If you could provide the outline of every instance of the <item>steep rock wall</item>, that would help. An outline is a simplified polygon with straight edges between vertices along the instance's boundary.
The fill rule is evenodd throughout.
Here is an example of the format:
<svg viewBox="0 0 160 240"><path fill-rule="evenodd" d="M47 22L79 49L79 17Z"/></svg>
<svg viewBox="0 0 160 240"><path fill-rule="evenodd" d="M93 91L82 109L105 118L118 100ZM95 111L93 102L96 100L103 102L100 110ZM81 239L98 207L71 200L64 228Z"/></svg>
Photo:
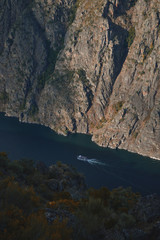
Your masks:
<svg viewBox="0 0 160 240"><path fill-rule="evenodd" d="M33 0L27 1L7 0L0 3L0 88L0 110L11 116L18 116L21 121L41 123L62 134L73 132L89 133L93 135L92 139L101 146L115 148L121 148L160 159L160 112L159 108L160 54L159 44L160 40L160 0L129 0L91 0Z"/></svg>

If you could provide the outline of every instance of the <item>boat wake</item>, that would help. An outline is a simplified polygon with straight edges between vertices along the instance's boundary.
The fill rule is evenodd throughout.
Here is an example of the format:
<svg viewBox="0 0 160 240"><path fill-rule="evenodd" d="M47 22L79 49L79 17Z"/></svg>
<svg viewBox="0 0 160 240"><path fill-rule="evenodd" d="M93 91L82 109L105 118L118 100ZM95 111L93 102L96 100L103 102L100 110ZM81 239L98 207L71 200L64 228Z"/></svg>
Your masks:
<svg viewBox="0 0 160 240"><path fill-rule="evenodd" d="M102 162L97 159L90 159L85 156L79 155L77 157L77 161L78 160L89 163L90 164L95 167L100 171L104 173L106 175L110 176L115 179L118 179L119 183L120 181L122 185L125 184L131 186L136 189L137 187L137 185L132 182L127 180L127 179L116 172L115 171L113 168L111 170L110 165L107 164ZM140 192L143 191L143 188L140 186L138 187ZM100 165L106 166L109 167L109 171L106 167L101 167Z"/></svg>
<svg viewBox="0 0 160 240"><path fill-rule="evenodd" d="M80 155L78 157L77 155L77 160L78 160L82 161L87 162L92 165L97 165L95 164L102 165L106 165L106 164L98 160L93 158L94 159L90 159L84 156Z"/></svg>

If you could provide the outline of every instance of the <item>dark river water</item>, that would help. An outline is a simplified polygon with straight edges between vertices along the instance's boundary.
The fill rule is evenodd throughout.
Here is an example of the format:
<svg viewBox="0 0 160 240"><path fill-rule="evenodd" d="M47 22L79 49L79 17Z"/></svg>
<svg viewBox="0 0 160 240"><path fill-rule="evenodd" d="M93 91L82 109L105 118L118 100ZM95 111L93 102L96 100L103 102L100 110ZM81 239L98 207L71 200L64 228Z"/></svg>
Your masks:
<svg viewBox="0 0 160 240"><path fill-rule="evenodd" d="M126 187L131 186L134 191L138 191L142 194L156 193L160 194L160 161L155 160L125 151L121 150L113 150L99 147L91 141L91 137L83 134L72 134L67 137L58 135L48 128L40 125L20 123L16 118L5 117L4 114L0 114L0 151L4 151L8 153L9 158L13 160L23 158L32 159L35 161L42 161L49 165L53 164L59 161L66 163L73 166L84 175L88 186L98 188L102 186L106 186L110 189L120 186ZM87 157L88 161L81 161L76 159L79 154Z"/></svg>

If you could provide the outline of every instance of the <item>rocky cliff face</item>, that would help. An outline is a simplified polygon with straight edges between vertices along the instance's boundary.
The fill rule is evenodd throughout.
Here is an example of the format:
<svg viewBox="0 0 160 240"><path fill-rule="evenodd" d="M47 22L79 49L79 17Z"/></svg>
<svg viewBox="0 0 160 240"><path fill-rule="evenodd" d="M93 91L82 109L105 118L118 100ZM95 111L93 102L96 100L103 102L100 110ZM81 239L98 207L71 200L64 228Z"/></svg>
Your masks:
<svg viewBox="0 0 160 240"><path fill-rule="evenodd" d="M18 116L21 121L41 123L60 133L75 132L88 133L93 135L93 140L103 147L121 148L160 159L160 99L160 56L160 0L154 0L52 0L32 0L28 1L8 0L1 0L0 6L0 110L11 116Z"/></svg>

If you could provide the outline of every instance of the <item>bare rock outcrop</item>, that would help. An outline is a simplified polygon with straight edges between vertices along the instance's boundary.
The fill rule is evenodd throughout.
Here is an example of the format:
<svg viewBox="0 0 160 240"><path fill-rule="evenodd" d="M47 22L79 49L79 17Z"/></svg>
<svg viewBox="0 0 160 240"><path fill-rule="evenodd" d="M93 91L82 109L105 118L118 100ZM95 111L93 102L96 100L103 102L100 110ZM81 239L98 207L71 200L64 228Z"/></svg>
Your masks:
<svg viewBox="0 0 160 240"><path fill-rule="evenodd" d="M0 110L11 116L17 116L22 121L40 123L50 127L57 132L65 135L69 132L89 133L93 135L92 140L104 147L120 148L135 152L152 157L160 159L160 106L159 102L160 58L160 4L159 0L99 0L32 0L28 1L2 0L0 6Z"/></svg>

